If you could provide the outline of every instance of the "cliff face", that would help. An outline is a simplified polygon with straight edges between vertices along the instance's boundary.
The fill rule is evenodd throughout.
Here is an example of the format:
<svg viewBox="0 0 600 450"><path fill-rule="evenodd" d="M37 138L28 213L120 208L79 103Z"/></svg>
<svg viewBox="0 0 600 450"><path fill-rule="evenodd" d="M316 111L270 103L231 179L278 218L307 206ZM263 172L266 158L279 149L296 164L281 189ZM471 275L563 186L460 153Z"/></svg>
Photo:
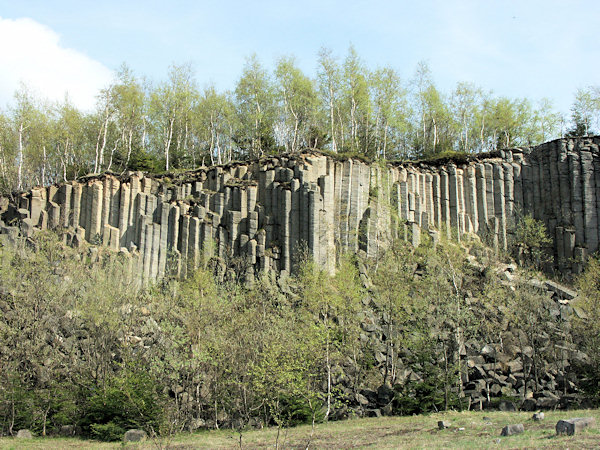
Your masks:
<svg viewBox="0 0 600 450"><path fill-rule="evenodd" d="M554 242L555 263L561 269L569 269L599 247L598 211L600 206L600 137L555 140L534 148L505 150L497 156L435 166L421 163L394 165L367 164L355 159L340 160L313 152L198 170L177 175L150 177L138 172L122 177L107 175L87 178L57 186L38 188L19 195L14 203L3 207L3 230L9 233L11 224L20 226L21 232L28 236L35 228L64 230L67 241L98 243L130 255L133 271L142 283L158 279L168 270L184 275L189 268L198 265L203 257L215 255L242 266L247 280L267 270L291 271L295 256L304 245L321 266L332 272L339 253L363 250L372 257L393 237L403 237L418 245L421 230L441 231L458 239L465 233L477 233L505 247L511 224L517 215L528 213L545 223Z"/></svg>

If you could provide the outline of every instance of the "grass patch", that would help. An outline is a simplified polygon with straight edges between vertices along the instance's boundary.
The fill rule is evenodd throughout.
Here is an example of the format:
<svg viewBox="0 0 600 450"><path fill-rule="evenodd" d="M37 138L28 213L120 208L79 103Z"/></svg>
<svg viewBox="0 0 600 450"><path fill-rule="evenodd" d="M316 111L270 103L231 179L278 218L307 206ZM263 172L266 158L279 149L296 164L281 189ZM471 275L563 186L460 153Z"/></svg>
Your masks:
<svg viewBox="0 0 600 450"><path fill-rule="evenodd" d="M491 446L501 448L568 448L588 449L597 448L600 441L600 410L546 411L546 419L541 422L532 422L530 412L450 412L416 416L369 418L326 423L317 425L311 443L311 448L487 448ZM185 433L159 441L150 440L142 444L127 444L127 448L153 448L167 445L171 448L237 448L240 436L233 430L213 430L190 434ZM36 438L29 440L19 440L12 438L0 438L0 448L121 448L121 443L102 443L71 438ZM556 436L554 427L559 419L594 416L598 425L575 436ZM279 444L285 448L305 448L310 439L311 428L308 424L280 431ZM274 446L277 436L276 427L260 430L250 430L243 433L243 448L265 448ZM501 429L507 424L523 423L526 432L520 435L500 437ZM451 427L440 431L436 425L440 419L451 422Z"/></svg>

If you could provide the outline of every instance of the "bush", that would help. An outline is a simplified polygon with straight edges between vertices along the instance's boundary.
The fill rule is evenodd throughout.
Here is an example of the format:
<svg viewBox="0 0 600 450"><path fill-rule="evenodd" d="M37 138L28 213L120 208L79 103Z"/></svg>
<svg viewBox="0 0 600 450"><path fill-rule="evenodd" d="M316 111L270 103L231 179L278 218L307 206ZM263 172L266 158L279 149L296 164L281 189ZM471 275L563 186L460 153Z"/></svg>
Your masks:
<svg viewBox="0 0 600 450"><path fill-rule="evenodd" d="M126 431L126 429L119 425L111 421L105 424L92 424L90 428L90 434L92 438L102 441L120 441L123 437Z"/></svg>
<svg viewBox="0 0 600 450"><path fill-rule="evenodd" d="M517 223L514 233L513 251L515 255L521 262L536 268L540 269L544 263L551 260L550 256L546 254L545 249L552 244L552 240L548 236L546 228L543 222L535 219L529 214L522 217Z"/></svg>
<svg viewBox="0 0 600 450"><path fill-rule="evenodd" d="M95 439L108 440L121 439L123 434L127 429L136 428L159 430L163 409L159 401L160 397L158 386L148 373L140 368L133 372L128 370L109 379L106 386L95 386L89 391L87 401L84 407L80 424L84 433Z"/></svg>

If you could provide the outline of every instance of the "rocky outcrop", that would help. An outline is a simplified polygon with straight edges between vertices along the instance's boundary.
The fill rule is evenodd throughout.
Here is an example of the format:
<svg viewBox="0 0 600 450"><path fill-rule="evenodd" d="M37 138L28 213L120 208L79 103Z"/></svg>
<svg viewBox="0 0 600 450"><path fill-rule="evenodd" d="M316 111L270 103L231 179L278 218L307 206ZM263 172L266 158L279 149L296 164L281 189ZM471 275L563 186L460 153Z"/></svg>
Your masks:
<svg viewBox="0 0 600 450"><path fill-rule="evenodd" d="M242 268L244 277L248 280L265 271L291 272L299 249L305 247L323 268L333 272L339 253L362 250L373 257L393 237L410 238L415 245L419 244L422 230L436 230L459 240L464 233L475 233L506 249L516 215L527 213L544 222L553 238L555 263L560 270L579 270L587 254L597 251L600 239L598 221L600 202L600 137L555 140L533 148L505 150L460 162L388 164L369 164L357 159L339 159L312 151L161 176L151 176L136 172L121 176L109 174L87 177L57 186L42 187L17 195L12 203L1 202L4 233L14 233L10 226L18 226L26 236L38 229L62 230L67 241L75 246L83 243L102 244L130 256L132 271L142 283L158 279L168 272L184 275L204 258L217 256Z"/></svg>

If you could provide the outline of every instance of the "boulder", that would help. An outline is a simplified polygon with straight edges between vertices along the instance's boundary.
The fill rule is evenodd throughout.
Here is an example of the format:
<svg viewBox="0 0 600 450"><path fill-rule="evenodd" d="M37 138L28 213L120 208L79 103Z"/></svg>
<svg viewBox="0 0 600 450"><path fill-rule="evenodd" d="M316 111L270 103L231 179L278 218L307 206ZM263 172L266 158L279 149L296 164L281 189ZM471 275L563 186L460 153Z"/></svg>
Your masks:
<svg viewBox="0 0 600 450"><path fill-rule="evenodd" d="M22 429L17 432L16 438L23 439L29 439L33 438L33 435L31 431L27 429Z"/></svg>
<svg viewBox="0 0 600 450"><path fill-rule="evenodd" d="M524 428L523 424L512 424L504 427L501 432L501 436L509 436L522 433L524 432Z"/></svg>
<svg viewBox="0 0 600 450"><path fill-rule="evenodd" d="M492 358L494 357L496 353L495 348L491 345L487 344L481 349L480 354L483 356L488 358Z"/></svg>
<svg viewBox="0 0 600 450"><path fill-rule="evenodd" d="M536 412L538 413L534 413L532 417L532 420L536 421L540 421L544 420L545 416L546 415L542 412Z"/></svg>
<svg viewBox="0 0 600 450"><path fill-rule="evenodd" d="M584 417L582 418L573 418L565 420L559 420L556 425L556 432L558 435L562 434L573 435L578 432L579 432L588 427L595 425L595 418L591 417Z"/></svg>
<svg viewBox="0 0 600 450"><path fill-rule="evenodd" d="M125 442L138 442L145 441L147 437L147 433L143 430L135 429L129 429L125 434L123 440Z"/></svg>
<svg viewBox="0 0 600 450"><path fill-rule="evenodd" d="M441 420L443 421L438 421L438 428L441 430L449 428L451 425L449 421L447 421Z"/></svg>
<svg viewBox="0 0 600 450"><path fill-rule="evenodd" d="M575 291L557 283L552 281L544 281L544 285L547 290L553 292L561 299L572 300L578 295Z"/></svg>

